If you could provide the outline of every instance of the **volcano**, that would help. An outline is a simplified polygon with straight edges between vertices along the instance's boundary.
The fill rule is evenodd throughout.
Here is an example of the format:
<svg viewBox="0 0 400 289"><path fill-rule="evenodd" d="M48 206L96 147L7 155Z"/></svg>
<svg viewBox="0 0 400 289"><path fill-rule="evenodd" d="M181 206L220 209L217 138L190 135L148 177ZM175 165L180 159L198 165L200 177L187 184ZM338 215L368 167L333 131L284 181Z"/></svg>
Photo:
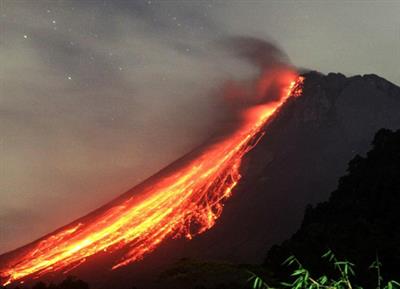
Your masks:
<svg viewBox="0 0 400 289"><path fill-rule="evenodd" d="M148 242L134 239L135 246L127 246L126 239L103 246L97 243L93 255L82 249L88 244L85 237L68 249L72 256L77 256L74 252L86 252L67 264L57 262L66 256L54 254L53 250L65 245L64 241L82 230L86 219L74 223L27 246L0 257L0 270L3 284L39 277L45 280L54 280L63 276L63 272L68 272L99 286L127 287L127 284L139 284L143 287L154 288L154 276L182 257L221 260L235 262L261 262L271 245L288 237L300 223L306 204L325 200L328 196L319 192L330 192L335 187L337 178L345 171L347 160L356 153L363 153L368 149L370 139L380 127L393 128L400 127L400 89L393 84L375 75L356 76L348 78L340 74L323 75L316 72L308 72L295 82L272 107L262 107L249 111L244 125L241 129L240 140L226 146L227 150L218 152L224 161L219 165L213 161L208 170L199 175L189 169L188 174L195 179L203 177L213 186L185 187L185 192L200 191L197 206L190 210L194 214L178 214L171 228L161 223L166 230L155 230L160 223L148 222L145 232L156 232L146 235ZM86 218L95 218L94 226L115 223L113 218L133 202L137 204L137 199L124 196ZM174 197L168 205L181 213L182 203ZM153 178L133 190L141 190L148 187L158 187ZM35 257L43 250L42 245L51 253L35 263ZM176 236L187 236L181 239L160 242L173 231ZM155 178L162 178L168 185L172 184L170 175L162 173ZM159 210L155 207L145 220L154 220L163 217L152 213ZM105 211L112 213L104 219L95 219ZM186 168L187 163L182 159L177 166ZM229 197L222 214L221 202ZM221 168L216 176L213 171L214 167ZM210 190L219 194L209 196ZM52 261L48 256L59 258ZM137 220L131 217L129 223ZM218 225L213 226L218 217ZM264 131L266 136L259 138ZM142 210L136 216L142 216Z"/></svg>

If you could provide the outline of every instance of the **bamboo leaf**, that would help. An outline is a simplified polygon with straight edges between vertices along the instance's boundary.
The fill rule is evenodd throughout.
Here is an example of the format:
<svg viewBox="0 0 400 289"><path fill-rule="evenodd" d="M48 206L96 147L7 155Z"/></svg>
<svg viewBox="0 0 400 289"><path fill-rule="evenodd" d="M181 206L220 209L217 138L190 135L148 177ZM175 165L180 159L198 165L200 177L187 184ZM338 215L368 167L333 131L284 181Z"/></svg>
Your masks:
<svg viewBox="0 0 400 289"><path fill-rule="evenodd" d="M293 262L295 258L293 255L289 256L282 264L283 265L291 265Z"/></svg>
<svg viewBox="0 0 400 289"><path fill-rule="evenodd" d="M298 269L294 271L291 275L291 276L295 276L303 274L305 271L304 269Z"/></svg>
<svg viewBox="0 0 400 289"><path fill-rule="evenodd" d="M322 258L326 258L331 256L332 255L332 251L330 249L322 255Z"/></svg>

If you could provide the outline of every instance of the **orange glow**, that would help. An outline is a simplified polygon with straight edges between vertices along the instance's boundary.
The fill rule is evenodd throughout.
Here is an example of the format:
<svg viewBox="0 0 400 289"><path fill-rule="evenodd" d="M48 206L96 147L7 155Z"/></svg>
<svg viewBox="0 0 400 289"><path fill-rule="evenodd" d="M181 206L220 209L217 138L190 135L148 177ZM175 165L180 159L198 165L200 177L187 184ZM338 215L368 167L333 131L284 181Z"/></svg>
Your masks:
<svg viewBox="0 0 400 289"><path fill-rule="evenodd" d="M126 265L139 259L156 248L166 238L183 236L189 239L211 228L222 213L223 203L231 194L241 177L239 171L243 157L257 142L264 133L262 129L268 120L290 96L300 96L302 79L292 72L287 72L283 78L284 86L279 100L254 106L243 111L241 124L231 133L220 140L200 149L194 158L175 169L154 180L150 185L144 187L139 195L125 195L106 206L79 220L27 246L0 257L0 283L4 285L37 277L50 272L70 270L83 263L89 257L99 252L112 252L122 248L129 248L126 254L113 265L113 269Z"/></svg>

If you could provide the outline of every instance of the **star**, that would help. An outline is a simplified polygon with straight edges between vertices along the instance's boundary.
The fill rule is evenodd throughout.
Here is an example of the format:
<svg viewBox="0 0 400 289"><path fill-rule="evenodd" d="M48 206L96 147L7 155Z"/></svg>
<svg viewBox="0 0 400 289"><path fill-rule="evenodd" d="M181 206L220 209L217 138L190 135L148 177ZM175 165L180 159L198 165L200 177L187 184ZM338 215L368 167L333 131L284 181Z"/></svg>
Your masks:
<svg viewBox="0 0 400 289"><path fill-rule="evenodd" d="M26 39L29 37L26 35L23 36L25 40Z"/></svg>
<svg viewBox="0 0 400 289"><path fill-rule="evenodd" d="M68 80L72 80L72 77L70 76L67 77Z"/></svg>

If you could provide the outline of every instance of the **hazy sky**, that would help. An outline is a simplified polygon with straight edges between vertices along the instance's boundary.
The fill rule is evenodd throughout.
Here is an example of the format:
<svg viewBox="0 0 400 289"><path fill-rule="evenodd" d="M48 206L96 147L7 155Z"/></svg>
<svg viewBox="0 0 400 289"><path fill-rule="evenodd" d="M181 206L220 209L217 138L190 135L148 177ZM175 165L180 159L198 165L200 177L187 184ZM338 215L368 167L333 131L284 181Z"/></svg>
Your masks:
<svg viewBox="0 0 400 289"><path fill-rule="evenodd" d="M340 72L350 75L355 74L376 73L400 85L400 1L150 1L10 1L0 0L0 252L19 246L72 220L116 196L197 145L211 133L215 119L218 115L215 97L219 86L224 80L245 78L255 72L249 66L220 49L217 43L229 36L251 36L275 41L283 48L295 65L325 72Z"/></svg>

